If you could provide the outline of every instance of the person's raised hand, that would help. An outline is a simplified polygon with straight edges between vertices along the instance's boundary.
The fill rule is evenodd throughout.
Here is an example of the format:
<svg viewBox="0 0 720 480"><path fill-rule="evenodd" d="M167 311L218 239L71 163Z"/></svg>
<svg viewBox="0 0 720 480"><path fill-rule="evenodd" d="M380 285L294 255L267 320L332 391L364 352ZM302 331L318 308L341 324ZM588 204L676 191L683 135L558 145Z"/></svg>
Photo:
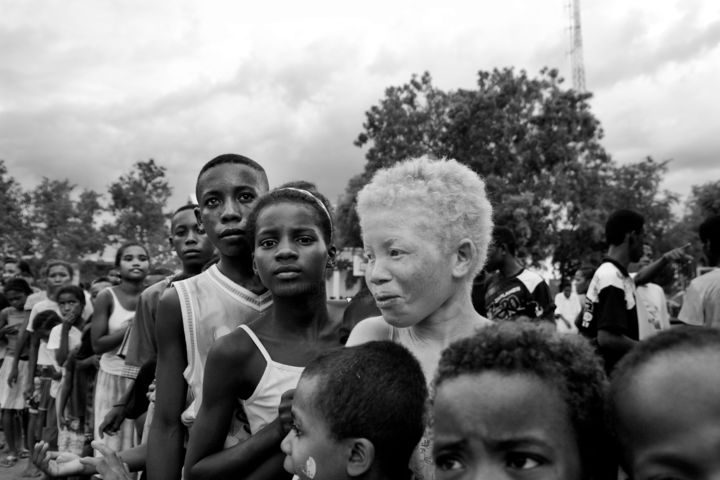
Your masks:
<svg viewBox="0 0 720 480"><path fill-rule="evenodd" d="M684 262L692 260L692 256L686 253L686 250L691 246L691 242L684 245L676 248L664 253L662 257L664 260L674 262Z"/></svg>

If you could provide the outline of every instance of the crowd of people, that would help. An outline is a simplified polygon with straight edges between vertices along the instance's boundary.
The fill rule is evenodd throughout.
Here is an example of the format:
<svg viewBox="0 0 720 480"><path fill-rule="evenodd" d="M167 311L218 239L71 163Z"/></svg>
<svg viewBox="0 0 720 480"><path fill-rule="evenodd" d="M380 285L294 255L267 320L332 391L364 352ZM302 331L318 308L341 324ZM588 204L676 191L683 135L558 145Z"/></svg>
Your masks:
<svg viewBox="0 0 720 480"><path fill-rule="evenodd" d="M262 165L242 155L224 154L210 160L198 173L195 204L179 206L170 219L169 240L182 266L181 271L150 277L152 261L145 246L132 241L119 247L113 271L82 288L74 284L75 270L65 260L49 260L37 282L25 261L9 258L4 261L0 339L5 347L0 377L0 404L6 452L0 462L6 468L27 457L25 476L122 479L298 478L302 480L479 479L523 478L581 480L674 478L702 480L720 477L720 224L720 215L706 219L698 229L708 271L690 282L677 315L670 314L660 280L672 272L672 263L688 259L683 245L652 260L647 250L642 213L624 209L609 213L605 228L608 252L601 265L581 265L573 279L563 279L556 296L542 275L524 267L511 225L496 225L482 178L455 160L411 159L379 171L358 195L357 208L367 261L364 286L344 311L328 307L326 278L337 257L332 206L311 182L295 181L271 189Z"/></svg>

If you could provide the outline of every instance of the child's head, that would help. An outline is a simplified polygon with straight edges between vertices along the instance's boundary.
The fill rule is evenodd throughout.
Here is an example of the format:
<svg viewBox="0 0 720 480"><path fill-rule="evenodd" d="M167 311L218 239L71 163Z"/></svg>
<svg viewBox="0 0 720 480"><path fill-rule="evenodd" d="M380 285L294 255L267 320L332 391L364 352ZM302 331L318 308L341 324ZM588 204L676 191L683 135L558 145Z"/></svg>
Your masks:
<svg viewBox="0 0 720 480"><path fill-rule="evenodd" d="M27 297L32 293L32 290L26 281L21 278L11 278L5 282L4 289L4 294L11 306L17 310L23 310Z"/></svg>
<svg viewBox="0 0 720 480"><path fill-rule="evenodd" d="M604 439L602 422L604 377L603 369L591 346L582 338L558 334L541 326L513 322L487 326L474 336L454 343L443 352L435 381L435 393L433 409L434 451L437 478L514 478L524 473L538 479L577 480L591 478L602 464L600 454Z"/></svg>
<svg viewBox="0 0 720 480"><path fill-rule="evenodd" d="M91 283L89 289L91 301L94 303L96 299L98 294L104 289L113 286L113 282L109 278L105 276L95 278Z"/></svg>
<svg viewBox="0 0 720 480"><path fill-rule="evenodd" d="M57 302L62 316L65 316L71 313L79 317L84 309L86 301L84 291L79 286L73 285L68 285L60 288L57 293Z"/></svg>
<svg viewBox="0 0 720 480"><path fill-rule="evenodd" d="M58 314L53 310L45 310L38 313L33 320L33 332L40 338L46 340L52 328L61 323L63 321Z"/></svg>
<svg viewBox="0 0 720 480"><path fill-rule="evenodd" d="M210 241L219 251L221 255L249 260L252 249L252 241L246 232L247 217L259 197L268 190L268 183L265 171L258 163L244 156L233 154L224 154L213 159L203 166L197 179L196 194L199 205L196 214L200 225L206 233Z"/></svg>
<svg viewBox="0 0 720 480"><path fill-rule="evenodd" d="M71 283L74 273L74 269L69 263L62 260L49 260L46 264L44 269L47 287L50 292L55 292L60 287Z"/></svg>
<svg viewBox="0 0 720 480"><path fill-rule="evenodd" d="M433 160L422 158L403 162L377 172L369 183L359 192L357 206L367 262L365 279L385 320L393 326L401 328L412 326L430 317L444 305L452 305L460 301L465 303L470 299L473 280L485 262L492 228L492 207L486 195L484 182L474 171L454 160Z"/></svg>
<svg viewBox="0 0 720 480"><path fill-rule="evenodd" d="M115 267L118 268L121 279L136 282L142 282L147 275L150 267L149 254L146 247L139 243L135 242L127 242L119 247L116 253L115 260Z"/></svg>
<svg viewBox="0 0 720 480"><path fill-rule="evenodd" d="M201 269L212 257L214 250L213 246L208 239L206 234L199 225L194 211L199 207L195 204L190 203L182 206L175 211L171 217L169 243L176 253L182 264L184 269L197 271Z"/></svg>
<svg viewBox="0 0 720 480"><path fill-rule="evenodd" d="M4 260L2 276L3 282L6 282L11 279L20 276L21 271L19 265L18 260L11 258L9 258Z"/></svg>
<svg viewBox="0 0 720 480"><path fill-rule="evenodd" d="M374 228L375 220L391 216L394 221L403 224L411 224L425 240L446 253L454 251L462 240L469 239L475 249L472 268L466 279L470 283L484 265L493 227L492 207L487 197L484 182L474 171L454 160L432 160L424 157L403 162L377 172L369 183L359 192L357 207L364 241Z"/></svg>
<svg viewBox="0 0 720 480"><path fill-rule="evenodd" d="M248 219L247 229L254 241L253 265L263 283L275 296L294 295L324 291L326 268L333 262L336 250L332 244L333 234L332 214L329 203L326 198L306 182L301 182L307 189L297 188L291 184L277 188L260 198Z"/></svg>
<svg viewBox="0 0 720 480"><path fill-rule="evenodd" d="M113 268L108 271L107 276L107 277L111 283L111 285L119 285L122 281L120 270L119 268Z"/></svg>
<svg viewBox="0 0 720 480"><path fill-rule="evenodd" d="M699 236L702 243L704 252L711 266L715 266L720 260L720 215L715 215L706 219L700 226L698 230Z"/></svg>
<svg viewBox="0 0 720 480"><path fill-rule="evenodd" d="M588 288L593 276L595 269L594 267L586 265L579 267L575 273L574 278L576 292L579 294L584 295L587 293Z"/></svg>
<svg viewBox="0 0 720 480"><path fill-rule="evenodd" d="M642 342L622 359L614 371L608 393L608 418L618 441L625 471L634 479L666 478L699 480L720 478L720 330L707 328L681 327L661 332Z"/></svg>
<svg viewBox="0 0 720 480"><path fill-rule="evenodd" d="M299 382L293 401L293 429L283 441L281 447L286 456L284 468L304 480L336 480L362 476L372 471L386 478L403 478L407 472L411 454L421 437L424 427L424 411L427 395L425 378L418 362L406 348L390 342L371 342L359 346L336 349L321 355L306 368Z"/></svg>

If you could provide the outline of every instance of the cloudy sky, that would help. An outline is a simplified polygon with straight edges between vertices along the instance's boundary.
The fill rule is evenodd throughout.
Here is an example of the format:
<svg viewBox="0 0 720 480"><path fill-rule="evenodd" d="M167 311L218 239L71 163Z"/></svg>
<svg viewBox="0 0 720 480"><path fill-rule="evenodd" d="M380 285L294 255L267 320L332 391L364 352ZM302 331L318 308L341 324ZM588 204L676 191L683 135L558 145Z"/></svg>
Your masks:
<svg viewBox="0 0 720 480"><path fill-rule="evenodd" d="M29 189L44 177L69 179L80 186L102 190L137 161L153 158L166 167L179 204L193 188L198 167L219 153L243 153L265 164L272 184L300 178L315 181L332 199L340 195L350 177L363 169L364 151L351 144L361 130L365 111L382 97L385 87L405 83L412 74L430 70L436 84L443 89L473 88L477 71L510 66L535 74L545 65L556 67L569 79L567 0L427 1L366 0L362 2L277 0L262 2L163 0L0 0L0 154L13 176ZM605 147L620 162L638 161L648 155L672 162L664 186L685 196L693 185L720 178L720 3L716 0L586 0L582 6L587 86L594 94L593 109L605 128Z"/></svg>

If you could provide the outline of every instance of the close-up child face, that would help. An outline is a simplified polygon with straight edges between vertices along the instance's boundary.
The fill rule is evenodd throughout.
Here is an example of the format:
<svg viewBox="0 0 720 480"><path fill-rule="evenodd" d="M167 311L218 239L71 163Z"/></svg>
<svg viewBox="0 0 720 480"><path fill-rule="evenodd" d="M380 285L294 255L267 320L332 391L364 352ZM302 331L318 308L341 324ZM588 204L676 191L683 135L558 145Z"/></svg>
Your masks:
<svg viewBox="0 0 720 480"><path fill-rule="evenodd" d="M323 416L319 414L313 405L313 397L320 379L313 377L302 377L294 394L292 410L293 420L293 427L281 443L281 448L286 457L284 461L284 467L287 472L297 476L302 480L334 480L347 478L346 461L349 457L349 447L342 442L334 440Z"/></svg>
<svg viewBox="0 0 720 480"><path fill-rule="evenodd" d="M57 302L59 306L61 316L66 317L70 315L77 317L80 316L83 309L83 305L79 299L75 295L71 293L63 293L58 296Z"/></svg>
<svg viewBox="0 0 720 480"><path fill-rule="evenodd" d="M247 238L246 229L247 219L259 196L267 190L266 184L257 171L245 165L234 163L227 163L217 165L203 173L198 181L197 189L199 220L211 243L224 255L228 256L249 255L252 250L252 239Z"/></svg>
<svg viewBox="0 0 720 480"><path fill-rule="evenodd" d="M491 371L475 374L464 374L441 383L437 391L433 407L434 445L433 449L436 466L436 479L466 479L485 480L520 479L581 480L582 472L579 448L566 403L555 387L539 377L529 374L507 374Z"/></svg>
<svg viewBox="0 0 720 480"><path fill-rule="evenodd" d="M120 262L119 266L120 270L120 274L122 278L135 281L143 280L147 275L149 268L149 258L146 250L142 247L138 245L130 245L124 249L120 258Z"/></svg>
<svg viewBox="0 0 720 480"><path fill-rule="evenodd" d="M65 285L69 285L72 279L70 273L66 267L62 265L54 265L50 267L47 273L47 282L48 286L52 289L56 289Z"/></svg>
<svg viewBox="0 0 720 480"><path fill-rule="evenodd" d="M445 253L445 249L437 238L416 222L408 221L412 216L411 211L403 213L380 211L368 212L361 220L365 252L368 262L365 273L366 282L385 320L390 324L397 327L407 327L416 324L436 311L450 296L457 287L452 281L451 264L452 253Z"/></svg>
<svg viewBox="0 0 720 480"><path fill-rule="evenodd" d="M720 478L720 353L707 350L705 352L681 353L660 356L641 368L633 377L628 388L621 392L615 406L617 421L615 428L624 457L627 473L635 480L665 479L682 480L707 480Z"/></svg>
<svg viewBox="0 0 720 480"><path fill-rule="evenodd" d="M257 216L255 232L254 266L263 284L276 296L285 296L316 292L324 283L329 254L328 247L325 242L317 211L308 205L284 201L271 204L262 209Z"/></svg>

